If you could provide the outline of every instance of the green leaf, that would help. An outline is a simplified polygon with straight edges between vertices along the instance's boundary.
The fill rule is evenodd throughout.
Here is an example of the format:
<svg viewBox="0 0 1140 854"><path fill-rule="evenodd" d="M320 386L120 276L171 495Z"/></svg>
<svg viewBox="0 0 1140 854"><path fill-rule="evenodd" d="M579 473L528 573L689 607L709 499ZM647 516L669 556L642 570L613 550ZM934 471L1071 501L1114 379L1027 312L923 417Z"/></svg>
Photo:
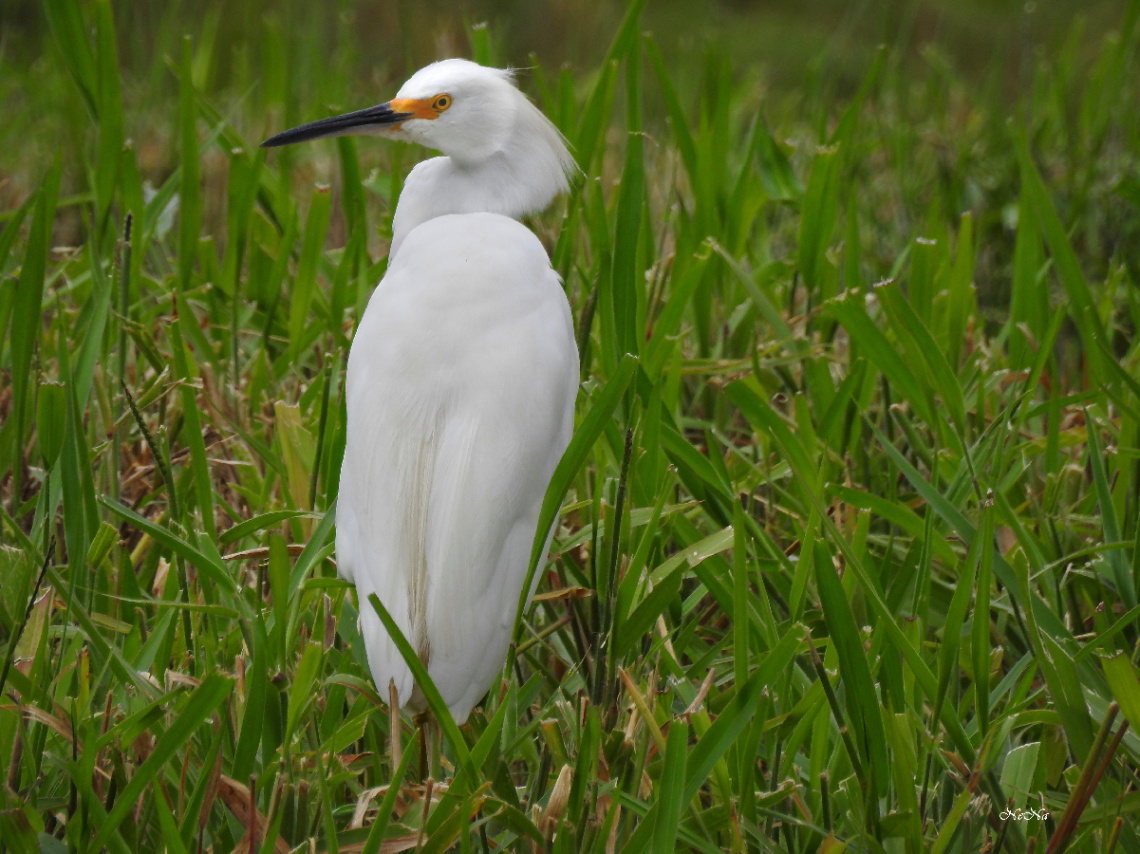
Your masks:
<svg viewBox="0 0 1140 854"><path fill-rule="evenodd" d="M914 372L918 365L909 365L871 319L866 310L866 296L863 291L850 290L836 299L830 300L823 309L845 328L864 356L883 373L893 389L897 390L912 407L921 419L928 424L935 424L935 417L930 402Z"/></svg>
<svg viewBox="0 0 1140 854"><path fill-rule="evenodd" d="M612 312L618 356L628 353L638 354L641 331L638 325L638 306L644 299L644 278L638 266L638 248L642 212L645 201L644 144L641 129L639 73L640 60L639 39L631 41L625 64L627 88L627 142L615 216L612 263L610 267L609 287L600 287L598 305L599 311Z"/></svg>
<svg viewBox="0 0 1140 854"><path fill-rule="evenodd" d="M806 485L815 484L819 479L818 464L807 451L798 437L776 413L757 394L747 381L736 381L729 385L726 390L729 397L740 409L742 413L755 428L771 435L781 448L797 479Z"/></svg>
<svg viewBox="0 0 1140 854"><path fill-rule="evenodd" d="M283 521L310 515L298 510L278 510L261 514L244 521L223 532L219 537L219 542L224 545L236 542L257 532L273 526Z"/></svg>
<svg viewBox="0 0 1140 854"><path fill-rule="evenodd" d="M400 763L396 768L388 782L388 790L380 804L377 813L377 817L370 828L362 850L362 854L376 854L380 852L384 837L398 797L402 790L402 784L408 767L415 752L410 750L405 752Z"/></svg>
<svg viewBox="0 0 1140 854"><path fill-rule="evenodd" d="M637 357L626 354L605 386L598 394L590 411L582 420L554 472L543 499L532 547L530 562L516 610L512 639L517 645L523 614L530 596L533 578L544 556L543 552L548 534L555 521L567 491L585 462L595 443L609 424L637 367Z"/></svg>
<svg viewBox="0 0 1140 854"><path fill-rule="evenodd" d="M179 72L179 104L178 123L180 166L179 197L178 287L184 293L190 286L201 226L201 200L196 98L192 81L192 41L189 35L183 39Z"/></svg>
<svg viewBox="0 0 1140 854"><path fill-rule="evenodd" d="M3 433L11 448L21 448L26 433L30 414L31 400L32 360L43 325L42 321L44 280L60 179L61 165L58 159L38 192L12 308L9 348L11 361L12 415L4 420ZM22 465L14 467L15 493L19 495ZM6 446L0 441L0 449Z"/></svg>
<svg viewBox="0 0 1140 854"><path fill-rule="evenodd" d="M274 405L277 433L286 470L290 496L296 508L303 510L309 509L308 505L310 480L315 458L315 445L312 436L304 426L299 405L277 401Z"/></svg>
<svg viewBox="0 0 1140 854"><path fill-rule="evenodd" d="M77 87L92 119L98 120L100 99L95 57L87 37L88 28L82 14L82 6L69 0L45 0L42 6L50 30L59 50L59 54Z"/></svg>
<svg viewBox="0 0 1140 854"><path fill-rule="evenodd" d="M690 753L687 763L685 785L681 803L686 805L691 803L716 763L732 745L754 716L768 686L774 683L777 676L789 666L804 637L804 627L799 624L793 624L775 647L763 654L763 662L758 666L744 685L738 687L733 697Z"/></svg>
<svg viewBox="0 0 1140 854"><path fill-rule="evenodd" d="M217 537L214 516L213 487L203 434L197 398L198 376L182 338L181 325L193 317L187 312L183 312L178 321L169 325L176 375L180 381L179 386L185 424L182 433L189 448L194 489L201 522L210 539Z"/></svg>
<svg viewBox="0 0 1140 854"><path fill-rule="evenodd" d="M626 9L624 17L601 65L602 71L590 93L584 108L581 112L575 144L578 163L582 170L589 173L602 142L601 138L612 101L618 61L627 55L633 42L638 38L638 23L646 0L631 0Z"/></svg>
<svg viewBox="0 0 1140 854"><path fill-rule="evenodd" d="M919 376L926 378L932 390L940 396L942 405L948 412L959 436L965 433L966 408L960 385L945 355L927 326L902 295L895 283L888 282L874 288L874 292L890 316L892 330L898 338L906 343L906 349L911 365L925 364L926 370Z"/></svg>
<svg viewBox="0 0 1140 854"><path fill-rule="evenodd" d="M289 558L284 537L276 531L269 536L269 555L267 563L266 574L272 596L273 619L272 626L276 661L283 662L289 650L288 643L288 619L290 604L289 576L290 572Z"/></svg>
<svg viewBox="0 0 1140 854"><path fill-rule="evenodd" d="M1022 210L1034 216L1052 256L1058 276L1070 303L1070 314L1080 333L1084 346L1084 351L1094 382L1109 382L1109 377L1101 363L1102 359L1101 345L1110 346L1093 297L1079 262L1039 172L1033 162L1025 135L1020 129L1013 132L1015 150L1020 167L1023 194L1029 203Z"/></svg>
<svg viewBox="0 0 1140 854"><path fill-rule="evenodd" d="M472 781L476 778L476 772L472 764L468 748L447 706L434 683L420 659L376 594L372 593L368 597L368 601L375 610L393 642L411 671L416 684L429 706L458 761L459 765Z"/></svg>
<svg viewBox="0 0 1140 854"><path fill-rule="evenodd" d="M266 720L270 663L267 659L269 644L262 615L256 614L249 620L249 655L247 660L244 710L242 715L240 732L233 753L232 775L237 779L247 779L253 769L258 746L261 742Z"/></svg>
<svg viewBox="0 0 1140 854"><path fill-rule="evenodd" d="M305 647L300 660L294 672L290 688L285 733L285 745L290 744L299 722L301 714L314 698L312 687L318 675L322 661L322 649L319 643L309 642Z"/></svg>
<svg viewBox="0 0 1140 854"><path fill-rule="evenodd" d="M124 136L124 124L123 107L120 89L120 68L116 45L116 38L111 3L107 0L99 0L94 4L99 114L99 138L94 187L98 212L98 227L101 234L109 224L112 203L119 177Z"/></svg>
<svg viewBox="0 0 1140 854"><path fill-rule="evenodd" d="M858 508L868 510L893 524L916 539L921 541L926 535L925 524L922 518L903 503L895 502L874 494L846 486L833 486L836 497L846 503ZM956 564L957 556L944 537L936 531L932 531L928 543L939 559L950 565Z"/></svg>
<svg viewBox="0 0 1140 854"><path fill-rule="evenodd" d="M652 851L656 854L670 854L675 851L677 833L680 819L685 807L683 798L689 733L687 724L678 719L670 723L665 754L664 767L656 788L658 793L657 814L654 824Z"/></svg>
<svg viewBox="0 0 1140 854"><path fill-rule="evenodd" d="M117 543L119 536L118 528L103 520L92 540L86 556L86 561L90 567L97 568L106 559L111 550Z"/></svg>
<svg viewBox="0 0 1140 854"><path fill-rule="evenodd" d="M1105 540L1111 543L1121 542L1122 535L1105 466L1105 456L1099 433L1100 427L1087 408L1084 413L1090 463ZM1137 596L1124 551L1112 548L1107 556L1114 584L1125 607L1130 608L1137 606ZM1134 543L1134 548L1140 547Z"/></svg>
<svg viewBox="0 0 1140 854"><path fill-rule="evenodd" d="M219 587L222 592L228 595L236 593L237 587L222 562L174 534L171 530L156 524L138 514L134 511L109 497L101 496L97 501L116 515L128 522L192 564L200 572Z"/></svg>
<svg viewBox="0 0 1140 854"><path fill-rule="evenodd" d="M1105 677L1114 698L1134 732L1140 731L1140 679L1127 653L1122 652L1112 656L1101 656L1100 661Z"/></svg>
<svg viewBox="0 0 1140 854"><path fill-rule="evenodd" d="M313 195L305 225L302 248L292 292L288 322L290 349L293 358L297 357L301 351L305 330L313 325L312 309L317 289L317 270L331 213L331 195L329 186L318 185Z"/></svg>
<svg viewBox="0 0 1140 854"><path fill-rule="evenodd" d="M206 676L174 718L171 724L158 738L149 756L135 771L114 804L105 821L101 823L92 847L97 849L108 842L121 823L137 806L137 800L146 788L157 781L162 769L193 736L195 732L232 692L233 681L217 673L212 673Z"/></svg>
<svg viewBox="0 0 1140 854"><path fill-rule="evenodd" d="M840 160L838 147L820 147L815 153L804 199L800 225L798 247L798 266L806 286L819 297L826 298L834 294L822 292L824 265L828 263L826 255L836 221L838 209L838 180Z"/></svg>
<svg viewBox="0 0 1140 854"><path fill-rule="evenodd" d="M64 384L51 381L40 383L37 404L36 430L45 469L51 470L62 449L65 435L67 415L67 398Z"/></svg>
<svg viewBox="0 0 1140 854"><path fill-rule="evenodd" d="M886 746L886 737L881 714L882 708L860 636L847 597L825 544L818 540L815 544L814 570L824 616L834 648L838 656L840 675L846 688L847 709L854 729L853 735L869 773L868 781L872 799L885 794L889 785L889 770Z"/></svg>
<svg viewBox="0 0 1140 854"><path fill-rule="evenodd" d="M957 369L960 361L962 345L969 317L977 315L977 302L973 284L973 280L976 258L973 240L973 215L967 211L961 215L957 243L957 249L950 275L948 302L947 335L947 351L946 358L951 369Z"/></svg>
<svg viewBox="0 0 1140 854"><path fill-rule="evenodd" d="M688 309L694 295L705 279L711 253L707 244L702 244L701 248L684 268L683 272L675 273L672 282L671 292L659 315L652 321L649 340L644 349L644 369L647 375L655 381L659 378L672 348L673 339L681 325L685 313Z"/></svg>
<svg viewBox="0 0 1140 854"><path fill-rule="evenodd" d="M709 557L733 547L733 527L728 527L680 551L652 571L651 576L654 587L629 613L621 616L617 623L617 630L614 645L615 654L620 658L626 655L651 628L670 603L674 602L685 574L684 570L691 569Z"/></svg>
<svg viewBox="0 0 1140 854"><path fill-rule="evenodd" d="M697 162L697 155L690 127L690 114L682 105L656 42L650 34L645 34L644 44L662 95L673 139L691 182L698 181Z"/></svg>
<svg viewBox="0 0 1140 854"><path fill-rule="evenodd" d="M1003 790L1015 798L1015 808L1026 806L1029 798L1035 794L1032 788L1039 756L1040 742L1031 742L1013 747L1004 757L1000 780Z"/></svg>
<svg viewBox="0 0 1140 854"><path fill-rule="evenodd" d="M760 181L769 198L784 201L795 201L803 199L805 190L782 147L774 140L762 116L759 116L754 148Z"/></svg>

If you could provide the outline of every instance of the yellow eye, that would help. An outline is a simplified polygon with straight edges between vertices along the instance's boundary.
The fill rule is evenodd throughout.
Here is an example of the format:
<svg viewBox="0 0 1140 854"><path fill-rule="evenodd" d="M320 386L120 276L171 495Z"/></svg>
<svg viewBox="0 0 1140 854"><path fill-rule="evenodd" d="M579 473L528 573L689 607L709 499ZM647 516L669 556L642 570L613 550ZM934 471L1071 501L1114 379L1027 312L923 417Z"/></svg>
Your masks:
<svg viewBox="0 0 1140 854"><path fill-rule="evenodd" d="M436 96L432 103L432 108L441 113L449 108L452 100L450 95L446 94L441 94Z"/></svg>

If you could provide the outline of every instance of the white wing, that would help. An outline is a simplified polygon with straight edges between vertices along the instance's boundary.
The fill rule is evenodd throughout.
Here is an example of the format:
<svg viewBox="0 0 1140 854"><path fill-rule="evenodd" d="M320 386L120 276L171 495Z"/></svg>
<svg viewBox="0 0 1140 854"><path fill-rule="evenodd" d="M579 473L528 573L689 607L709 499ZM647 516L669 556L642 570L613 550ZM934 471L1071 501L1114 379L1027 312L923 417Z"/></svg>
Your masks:
<svg viewBox="0 0 1140 854"><path fill-rule="evenodd" d="M578 377L578 358L569 306L539 240L523 226L507 217L483 213L437 217L412 230L370 301L353 340L347 372L347 440L337 508L337 555L342 574L358 586L362 629L372 673L382 697L393 679L402 703L419 712L425 706L410 673L366 598L375 591L419 654L457 722L464 721L502 666L546 486L571 436Z"/></svg>

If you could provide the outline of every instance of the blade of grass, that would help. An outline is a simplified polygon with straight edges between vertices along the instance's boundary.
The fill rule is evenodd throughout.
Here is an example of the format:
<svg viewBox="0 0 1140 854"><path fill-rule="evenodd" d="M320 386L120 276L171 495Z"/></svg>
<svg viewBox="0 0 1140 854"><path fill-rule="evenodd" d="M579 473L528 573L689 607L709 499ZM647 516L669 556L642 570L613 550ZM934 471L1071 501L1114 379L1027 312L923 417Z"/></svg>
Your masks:
<svg viewBox="0 0 1140 854"><path fill-rule="evenodd" d="M516 610L511 651L508 658L508 671L513 665L515 648L518 642L522 616L529 598L534 576L542 559L547 535L555 521L571 483L577 476L592 448L612 418L638 365L637 357L626 354L605 386L599 393L589 413L583 418L555 470L543 499L527 572Z"/></svg>
<svg viewBox="0 0 1140 854"><path fill-rule="evenodd" d="M852 612L830 554L822 541L816 541L814 569L823 612L833 646L839 659L839 668L844 682L847 708L854 730L855 742L865 762L867 777L862 782L868 789L869 803L877 800L889 787L886 738L880 711L881 705Z"/></svg>
<svg viewBox="0 0 1140 854"><path fill-rule="evenodd" d="M159 772L192 737L198 728L232 692L233 681L217 673L210 673L203 679L166 730L160 734L150 755L136 770L100 826L92 845L96 849L109 841L118 827L136 807L137 801L147 787L155 783Z"/></svg>
<svg viewBox="0 0 1140 854"><path fill-rule="evenodd" d="M389 635L397 647L412 673L416 683L429 706L460 765L471 780L477 779L468 748L449 710L420 659L397 625L375 593L369 595L368 602L375 610Z"/></svg>

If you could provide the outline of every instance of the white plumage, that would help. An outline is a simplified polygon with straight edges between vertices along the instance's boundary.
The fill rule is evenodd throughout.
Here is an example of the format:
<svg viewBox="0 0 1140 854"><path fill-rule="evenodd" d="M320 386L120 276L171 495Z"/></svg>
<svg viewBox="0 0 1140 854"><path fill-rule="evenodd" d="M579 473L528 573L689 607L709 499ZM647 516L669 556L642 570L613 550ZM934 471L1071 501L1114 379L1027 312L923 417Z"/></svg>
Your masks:
<svg viewBox="0 0 1140 854"><path fill-rule="evenodd" d="M571 437L579 368L571 312L558 277L536 236L513 218L544 208L566 185L574 164L558 131L514 86L509 73L461 60L446 60L417 71L389 104L306 125L267 141L269 146L345 133L373 132L422 143L446 155L421 162L408 177L395 214L388 271L372 296L352 342L347 371L347 441L338 497L336 550L340 572L358 587L362 631L373 676L383 697L392 679L403 707L422 712L426 706L409 670L366 598L375 592L418 653L456 721L463 722L502 668L546 486Z"/></svg>

